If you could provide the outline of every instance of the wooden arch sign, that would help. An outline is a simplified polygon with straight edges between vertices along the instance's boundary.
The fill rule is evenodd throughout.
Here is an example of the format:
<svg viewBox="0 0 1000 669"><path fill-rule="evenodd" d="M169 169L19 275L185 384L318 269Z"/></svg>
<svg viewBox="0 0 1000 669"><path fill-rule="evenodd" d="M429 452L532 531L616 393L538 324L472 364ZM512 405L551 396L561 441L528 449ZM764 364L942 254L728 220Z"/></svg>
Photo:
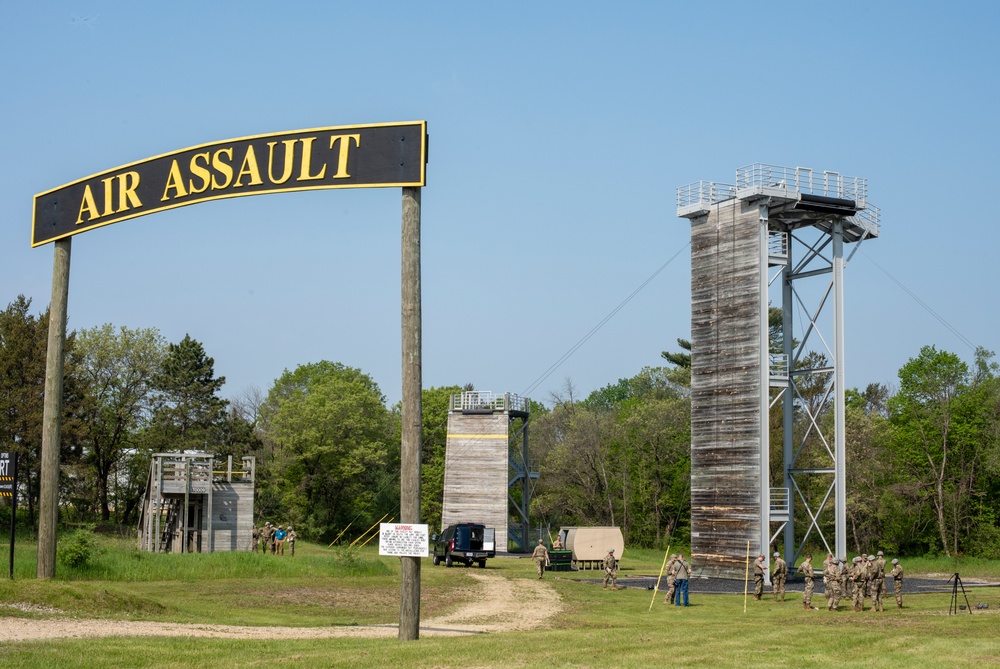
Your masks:
<svg viewBox="0 0 1000 669"><path fill-rule="evenodd" d="M322 189L380 187L423 187L427 154L426 122L418 122L328 127L238 138L191 147L132 163L66 184L35 196L31 243L34 247L103 226L152 213L211 200L269 193Z"/></svg>
<svg viewBox="0 0 1000 669"><path fill-rule="evenodd" d="M420 521L420 483L422 356L420 277L420 195L425 179L428 145L426 121L410 122L328 127L239 138L191 147L108 170L38 194L34 199L31 245L37 247L54 241L53 289L50 310L43 413L37 578L54 578L55 572L61 421L71 239L76 234L140 216L205 201L276 192L341 188L402 187L402 420L400 495L400 522L414 524ZM400 640L415 640L419 635L420 557L401 557Z"/></svg>

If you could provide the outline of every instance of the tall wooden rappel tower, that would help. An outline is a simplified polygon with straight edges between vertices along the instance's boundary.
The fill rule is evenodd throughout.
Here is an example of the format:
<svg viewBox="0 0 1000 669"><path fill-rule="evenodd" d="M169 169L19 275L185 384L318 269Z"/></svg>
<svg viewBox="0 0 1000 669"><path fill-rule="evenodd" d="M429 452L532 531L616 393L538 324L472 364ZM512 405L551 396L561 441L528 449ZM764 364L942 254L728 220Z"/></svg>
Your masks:
<svg viewBox="0 0 1000 669"><path fill-rule="evenodd" d="M538 461L529 458L528 450L529 400L510 393L499 395L486 391L468 391L452 396L449 410L442 512L442 529L453 523L475 522L495 529L495 550L505 553L510 545L521 551L527 550L528 542L530 501L539 476Z"/></svg>
<svg viewBox="0 0 1000 669"><path fill-rule="evenodd" d="M855 244L853 254L863 240L879 237L879 210L867 201L867 180L837 173L755 164L737 170L735 185L701 181L677 189L677 216L690 219L692 272L691 354L692 358L691 555L704 575L743 578L748 540L753 554L769 554L782 532L785 557L791 565L810 537L836 555L846 555L844 331L844 291L845 245ZM771 486L770 412L779 402L782 410L781 448L783 467L780 486ZM781 308L781 328L769 327L771 306ZM803 326L793 331L793 315L803 314ZM811 491L825 490L825 494L803 494L807 480ZM796 532L796 510L806 516Z"/></svg>

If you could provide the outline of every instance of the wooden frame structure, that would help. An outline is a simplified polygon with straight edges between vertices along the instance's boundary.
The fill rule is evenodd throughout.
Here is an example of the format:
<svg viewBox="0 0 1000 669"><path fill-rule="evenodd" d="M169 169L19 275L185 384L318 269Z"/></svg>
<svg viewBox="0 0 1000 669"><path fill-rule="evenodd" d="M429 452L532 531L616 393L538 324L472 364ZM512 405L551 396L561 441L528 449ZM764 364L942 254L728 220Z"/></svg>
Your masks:
<svg viewBox="0 0 1000 669"><path fill-rule="evenodd" d="M170 552L177 553L252 550L253 506L255 487L255 457L245 455L234 471L232 456L227 456L225 470L215 470L216 459L213 455L201 452L153 454L139 523L138 534L139 549L151 552Z"/></svg>

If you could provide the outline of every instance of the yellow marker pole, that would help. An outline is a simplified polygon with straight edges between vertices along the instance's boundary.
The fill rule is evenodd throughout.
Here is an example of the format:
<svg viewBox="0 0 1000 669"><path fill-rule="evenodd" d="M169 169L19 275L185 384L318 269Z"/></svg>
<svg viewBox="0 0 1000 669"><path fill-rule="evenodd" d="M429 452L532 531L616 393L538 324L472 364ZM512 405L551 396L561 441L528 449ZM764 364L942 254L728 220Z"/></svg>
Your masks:
<svg viewBox="0 0 1000 669"><path fill-rule="evenodd" d="M368 539L359 547L363 547L367 545L371 540L377 536L379 536L379 532L374 532ZM394 517L388 521L386 522L391 523L394 521Z"/></svg>
<svg viewBox="0 0 1000 669"><path fill-rule="evenodd" d="M376 528L384 521L388 514L385 514L376 524L369 528L358 537L352 542L351 541L350 547L354 547L357 543L361 541L367 537L372 530ZM376 534L378 533L377 529L375 533Z"/></svg>
<svg viewBox="0 0 1000 669"><path fill-rule="evenodd" d="M338 534L336 538L328 545L328 548L333 546L353 524L353 520L349 525L342 530L340 534Z"/></svg>
<svg viewBox="0 0 1000 669"><path fill-rule="evenodd" d="M381 523L389 514L387 513L361 535L352 542L351 541L350 547L352 547L359 541L366 536L370 531Z"/></svg>
<svg viewBox="0 0 1000 669"><path fill-rule="evenodd" d="M746 613L747 609L748 588L749 570L750 542L749 539L747 543L746 560L745 590L744 593L744 614Z"/></svg>
<svg viewBox="0 0 1000 669"><path fill-rule="evenodd" d="M648 612L650 612L655 601L657 595L658 589L659 584L663 574L668 557L670 549L670 545L668 544L665 554L663 563L656 584L654 588L654 592Z"/></svg>

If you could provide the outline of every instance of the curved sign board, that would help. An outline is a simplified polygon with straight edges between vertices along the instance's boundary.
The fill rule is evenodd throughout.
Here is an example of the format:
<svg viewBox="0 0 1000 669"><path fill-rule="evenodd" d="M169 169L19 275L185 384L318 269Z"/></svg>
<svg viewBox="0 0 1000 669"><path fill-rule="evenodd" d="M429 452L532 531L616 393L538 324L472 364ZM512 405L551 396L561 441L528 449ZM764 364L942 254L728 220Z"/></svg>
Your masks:
<svg viewBox="0 0 1000 669"><path fill-rule="evenodd" d="M339 188L380 187L424 187L427 156L426 121L413 122L318 128L233 139L196 146L112 169L36 195L34 205L31 246L35 247L85 231L143 215L210 200L276 192Z"/></svg>

